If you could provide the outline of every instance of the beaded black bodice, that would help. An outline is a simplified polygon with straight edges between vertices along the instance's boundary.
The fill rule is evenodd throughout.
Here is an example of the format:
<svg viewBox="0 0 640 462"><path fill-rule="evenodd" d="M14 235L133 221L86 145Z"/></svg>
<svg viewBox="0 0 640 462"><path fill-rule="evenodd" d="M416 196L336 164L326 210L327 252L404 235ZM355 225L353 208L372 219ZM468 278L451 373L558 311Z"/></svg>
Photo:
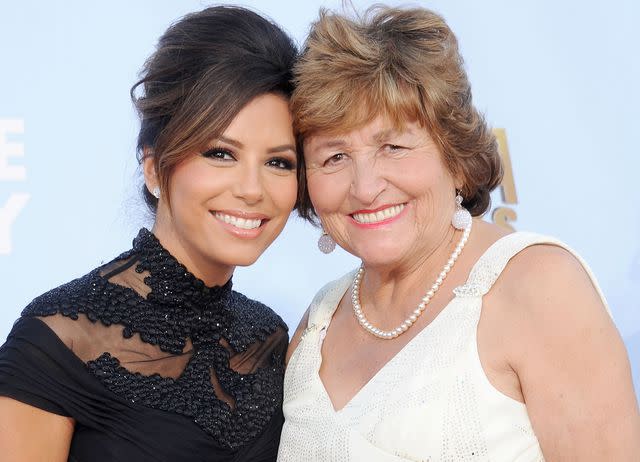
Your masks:
<svg viewBox="0 0 640 462"><path fill-rule="evenodd" d="M208 287L169 254L151 232L143 228L134 241L133 249L82 277L38 297L21 314L26 317L41 317L87 366L89 370L108 389L122 398L146 406L187 416L194 421L223 447L238 448L257 436L282 404L283 361L288 339L284 322L270 308L231 290L231 280L221 287Z"/></svg>

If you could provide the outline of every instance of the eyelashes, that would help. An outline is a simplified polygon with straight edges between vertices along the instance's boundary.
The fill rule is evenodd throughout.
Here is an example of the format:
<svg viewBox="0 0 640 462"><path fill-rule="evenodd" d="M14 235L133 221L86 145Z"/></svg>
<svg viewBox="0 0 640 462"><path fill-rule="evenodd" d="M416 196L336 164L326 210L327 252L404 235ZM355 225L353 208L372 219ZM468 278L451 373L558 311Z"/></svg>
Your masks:
<svg viewBox="0 0 640 462"><path fill-rule="evenodd" d="M409 149L405 146L401 145L388 143L380 147L378 151L380 154L384 153L395 156L404 154ZM349 155L343 152L339 152L332 155L324 160L322 164L323 167L335 167L342 164L347 158Z"/></svg>
<svg viewBox="0 0 640 462"><path fill-rule="evenodd" d="M338 164L345 159L346 155L345 153L336 153L323 162L323 166L330 166Z"/></svg>
<svg viewBox="0 0 640 462"><path fill-rule="evenodd" d="M387 148L385 149L391 152L397 152L406 149L406 147L400 145L392 144L388 144L383 147Z"/></svg>
<svg viewBox="0 0 640 462"><path fill-rule="evenodd" d="M290 171L296 169L296 164L290 160L282 157L277 157L269 160L266 164L282 170L286 170Z"/></svg>
<svg viewBox="0 0 640 462"><path fill-rule="evenodd" d="M214 147L209 149L201 154L203 157L226 163L227 162L231 163L237 161L235 154L230 149L219 147ZM286 157L276 156L267 160L265 164L268 166L278 170L291 171L296 169L296 162Z"/></svg>
<svg viewBox="0 0 640 462"><path fill-rule="evenodd" d="M235 160L233 154L230 150L223 148L214 147L202 153L203 157L222 160Z"/></svg>

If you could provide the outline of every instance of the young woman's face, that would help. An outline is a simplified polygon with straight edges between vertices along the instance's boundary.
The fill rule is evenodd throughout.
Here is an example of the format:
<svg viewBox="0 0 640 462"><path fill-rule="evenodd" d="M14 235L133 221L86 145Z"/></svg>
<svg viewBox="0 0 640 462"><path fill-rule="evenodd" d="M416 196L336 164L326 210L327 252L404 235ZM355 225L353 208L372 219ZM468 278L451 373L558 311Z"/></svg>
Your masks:
<svg viewBox="0 0 640 462"><path fill-rule="evenodd" d="M255 98L240 111L219 139L213 139L206 150L194 154L176 167L169 181L170 208L161 192L154 231L164 246L194 274L209 283L223 283L237 265L243 266L252 264L281 232L296 202L297 188L295 140L292 128L292 120L286 99L276 94L266 94Z"/></svg>

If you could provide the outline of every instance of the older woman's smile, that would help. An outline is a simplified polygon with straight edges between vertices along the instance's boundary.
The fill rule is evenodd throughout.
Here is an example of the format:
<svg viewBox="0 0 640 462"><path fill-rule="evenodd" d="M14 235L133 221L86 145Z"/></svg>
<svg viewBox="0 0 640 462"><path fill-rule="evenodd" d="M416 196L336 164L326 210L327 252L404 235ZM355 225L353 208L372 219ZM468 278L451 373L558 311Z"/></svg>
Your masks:
<svg viewBox="0 0 640 462"><path fill-rule="evenodd" d="M367 227L375 226L389 223L400 217L402 213L405 209L406 203L400 203L402 204L389 205L385 205L374 210L359 210L351 214L350 216L357 225L363 225Z"/></svg>

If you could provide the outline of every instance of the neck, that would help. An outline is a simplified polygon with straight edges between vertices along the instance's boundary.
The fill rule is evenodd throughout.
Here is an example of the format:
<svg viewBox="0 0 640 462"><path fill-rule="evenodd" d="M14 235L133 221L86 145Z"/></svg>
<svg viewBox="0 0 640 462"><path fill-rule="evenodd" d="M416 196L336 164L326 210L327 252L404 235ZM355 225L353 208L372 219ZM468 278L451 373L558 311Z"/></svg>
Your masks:
<svg viewBox="0 0 640 462"><path fill-rule="evenodd" d="M190 272L196 277L201 280L209 287L224 285L232 276L235 268L234 266L219 264L215 263L190 249L177 235L156 222L152 228L152 232L160 242L162 246Z"/></svg>
<svg viewBox="0 0 640 462"><path fill-rule="evenodd" d="M408 309L414 310L413 302L417 304L420 299L430 289L464 233L448 226L431 245L416 254L415 258L401 264L369 266L364 261L364 275L361 283L360 300L361 305L366 305L368 312L376 313L380 319L387 318L396 319L400 312L403 317Z"/></svg>

